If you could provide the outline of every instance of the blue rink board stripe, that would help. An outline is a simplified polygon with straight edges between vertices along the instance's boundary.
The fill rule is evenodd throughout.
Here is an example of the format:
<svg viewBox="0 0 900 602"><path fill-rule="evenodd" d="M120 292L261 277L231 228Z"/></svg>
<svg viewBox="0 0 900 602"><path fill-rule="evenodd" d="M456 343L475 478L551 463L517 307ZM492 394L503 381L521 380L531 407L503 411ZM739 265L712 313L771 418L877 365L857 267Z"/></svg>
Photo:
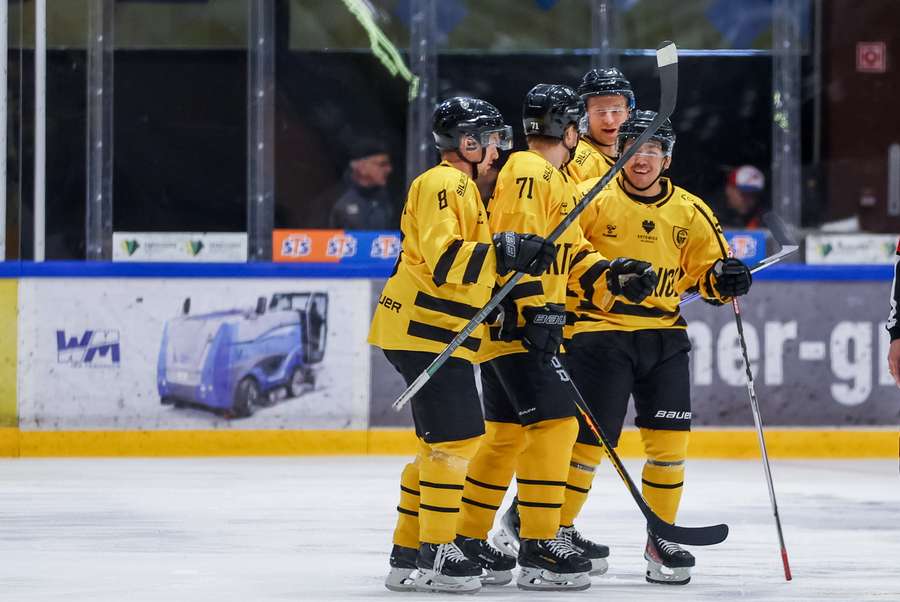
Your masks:
<svg viewBox="0 0 900 602"><path fill-rule="evenodd" d="M189 278L388 278L393 268L393 262L384 261L384 265L359 265L332 263L144 263L122 262L48 261L43 263L8 261L0 263L0 278L80 277ZM762 271L754 276L755 281L890 281L893 276L893 265L827 265L780 264Z"/></svg>

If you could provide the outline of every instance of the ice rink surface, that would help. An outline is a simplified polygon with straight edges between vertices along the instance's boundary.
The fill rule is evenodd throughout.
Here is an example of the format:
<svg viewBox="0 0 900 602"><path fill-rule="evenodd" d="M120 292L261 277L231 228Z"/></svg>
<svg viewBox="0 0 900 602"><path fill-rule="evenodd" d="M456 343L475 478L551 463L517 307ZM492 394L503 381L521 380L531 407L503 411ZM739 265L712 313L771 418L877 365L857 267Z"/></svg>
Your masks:
<svg viewBox="0 0 900 602"><path fill-rule="evenodd" d="M0 460L0 600L179 601L348 600L436 599L425 594L394 594L383 588L403 457L328 457L322 458L106 459ZM643 580L643 520L618 478L605 463L577 526L588 536L611 546L610 571L584 593L522 593L512 585L480 591L481 598L513 600L900 600L900 478L896 461L774 461L773 471L795 581L784 582L764 477L759 461L696 461L689 461L680 522L687 525L728 522L732 532L724 545L692 549L698 559L692 583L685 587L650 585ZM639 477L639 461L628 461L628 468Z"/></svg>

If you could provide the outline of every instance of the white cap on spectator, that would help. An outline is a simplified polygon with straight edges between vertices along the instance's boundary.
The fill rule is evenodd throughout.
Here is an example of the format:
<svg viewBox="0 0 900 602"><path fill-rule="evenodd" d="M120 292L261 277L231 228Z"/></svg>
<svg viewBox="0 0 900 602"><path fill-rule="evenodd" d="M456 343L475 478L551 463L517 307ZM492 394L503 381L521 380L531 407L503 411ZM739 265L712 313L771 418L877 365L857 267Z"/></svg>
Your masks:
<svg viewBox="0 0 900 602"><path fill-rule="evenodd" d="M731 171L729 175L728 183L742 191L757 192L762 191L765 186L765 176L759 169L751 165L743 165Z"/></svg>

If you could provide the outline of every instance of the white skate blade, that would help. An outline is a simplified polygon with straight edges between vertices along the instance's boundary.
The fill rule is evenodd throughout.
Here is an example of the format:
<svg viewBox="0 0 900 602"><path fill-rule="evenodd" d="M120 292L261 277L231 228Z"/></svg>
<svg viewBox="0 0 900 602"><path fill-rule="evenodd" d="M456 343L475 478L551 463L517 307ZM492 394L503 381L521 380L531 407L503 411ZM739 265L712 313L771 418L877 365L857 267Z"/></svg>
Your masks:
<svg viewBox="0 0 900 602"><path fill-rule="evenodd" d="M501 527L493 536L492 541L495 547L504 554L515 557L518 557L519 547L519 542L505 527Z"/></svg>
<svg viewBox="0 0 900 602"><path fill-rule="evenodd" d="M592 567L589 573L592 576L599 576L605 574L608 570L608 561L604 558L591 558Z"/></svg>
<svg viewBox="0 0 900 602"><path fill-rule="evenodd" d="M482 585L487 586L500 586L508 584L512 581L512 570L504 571L496 571L484 569L482 575L480 578Z"/></svg>
<svg viewBox="0 0 900 602"><path fill-rule="evenodd" d="M542 569L529 567L521 567L517 581L517 587L522 590L535 591L580 591L588 589L591 585L589 573L581 573L561 574Z"/></svg>
<svg viewBox="0 0 900 602"><path fill-rule="evenodd" d="M389 590L396 592L412 592L416 591L415 580L417 569L409 569L392 567L388 575L385 580L385 587Z"/></svg>
<svg viewBox="0 0 900 602"><path fill-rule="evenodd" d="M455 577L443 575L432 570L420 570L418 575L415 579L415 589L419 592L434 592L458 594L474 594L478 592L482 586L479 576Z"/></svg>
<svg viewBox="0 0 900 602"><path fill-rule="evenodd" d="M690 567L667 567L653 560L648 560L648 564L646 572L646 580L651 583L671 585L685 585L689 583L691 578L690 573Z"/></svg>

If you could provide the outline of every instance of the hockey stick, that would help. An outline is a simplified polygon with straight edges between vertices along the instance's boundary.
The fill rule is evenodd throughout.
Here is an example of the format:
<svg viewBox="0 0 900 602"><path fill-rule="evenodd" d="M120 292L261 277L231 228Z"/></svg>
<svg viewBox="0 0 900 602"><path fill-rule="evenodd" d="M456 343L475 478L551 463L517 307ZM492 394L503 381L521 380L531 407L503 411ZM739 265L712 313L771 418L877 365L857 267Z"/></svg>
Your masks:
<svg viewBox="0 0 900 602"><path fill-rule="evenodd" d="M745 338L741 313L738 297L733 297L732 305L746 373L749 398L760 447L767 484L776 527L784 573L786 581L793 580L789 564L774 488L773 480L764 437L761 415L755 390L753 377ZM770 213L763 218L778 243L782 244L782 251L792 247L796 250L796 244L788 235L783 223L775 214Z"/></svg>
<svg viewBox="0 0 900 602"><path fill-rule="evenodd" d="M685 527L672 524L665 521L653 512L630 476L587 404L573 380L558 358L554 357L550 362L562 380L568 383L575 396L574 404L595 436L629 491L647 521L649 529L658 536L666 540L687 545L707 546L720 543L726 539L729 530L727 524L721 524L703 527Z"/></svg>
<svg viewBox="0 0 900 602"><path fill-rule="evenodd" d="M734 297L732 301L736 324L744 361L747 379L747 388L754 420L759 440L765 473L779 541L785 579L790 582L792 577L787 555L775 494L772 476L766 448L760 412L754 386L754 382L749 360L738 299Z"/></svg>
<svg viewBox="0 0 900 602"><path fill-rule="evenodd" d="M762 217L763 221L769 229L775 241L780 247L778 251L772 255L765 258L750 270L752 275L779 262L784 258L798 251L799 247L793 238L788 234L786 226L778 215L770 211ZM683 306L696 300L701 296L699 292L693 292L683 297L679 302L679 306Z"/></svg>
<svg viewBox="0 0 900 602"><path fill-rule="evenodd" d="M660 82L660 102L659 111L656 118L648 127L622 155L599 182L589 190L568 214L546 238L548 242L555 242L559 237L578 217L598 193L619 173L626 163L643 144L647 142L674 110L677 96L677 50L673 42L664 42L656 52ZM393 410L400 411L454 352L486 318L491 311L501 302L525 274L517 271L451 341L447 346L392 404Z"/></svg>

